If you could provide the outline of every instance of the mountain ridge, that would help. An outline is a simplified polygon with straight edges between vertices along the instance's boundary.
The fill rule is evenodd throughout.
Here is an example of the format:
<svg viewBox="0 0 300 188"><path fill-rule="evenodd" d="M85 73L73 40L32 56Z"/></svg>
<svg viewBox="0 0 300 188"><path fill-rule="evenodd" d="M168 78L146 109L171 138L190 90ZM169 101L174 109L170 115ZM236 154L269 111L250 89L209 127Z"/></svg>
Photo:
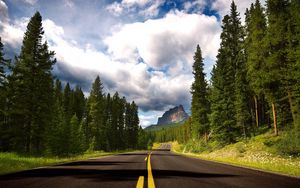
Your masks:
<svg viewBox="0 0 300 188"><path fill-rule="evenodd" d="M180 106L175 106L175 107L170 109L163 114L162 117L159 117L156 125L166 125L175 123L179 123L185 121L189 116L185 111L182 105L178 105Z"/></svg>

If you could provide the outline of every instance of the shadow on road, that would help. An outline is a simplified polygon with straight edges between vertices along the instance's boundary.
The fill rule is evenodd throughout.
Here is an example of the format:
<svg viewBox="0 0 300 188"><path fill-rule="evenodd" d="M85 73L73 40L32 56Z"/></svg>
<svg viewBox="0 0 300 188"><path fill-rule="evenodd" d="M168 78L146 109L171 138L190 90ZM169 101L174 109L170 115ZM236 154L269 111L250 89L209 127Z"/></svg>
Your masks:
<svg viewBox="0 0 300 188"><path fill-rule="evenodd" d="M88 179L94 181L108 182L115 181L127 181L129 180L136 181L139 176L147 177L147 171L144 169L134 169L130 170L126 169L114 169L112 170L98 169L68 168L58 168L54 167L52 168L46 168L30 170L8 175L0 176L0 182L6 180L19 180L28 178L39 177L55 177L66 176L76 178L84 179ZM153 170L153 175L155 179L165 178L180 177L203 178L217 178L232 177L237 175L225 174L198 173L193 172L170 170Z"/></svg>
<svg viewBox="0 0 300 188"><path fill-rule="evenodd" d="M92 161L88 160L90 161L80 161L68 163L63 164L59 165L55 165L58 166L96 166L100 165L100 166L104 165L102 166L109 165L119 165L124 164L137 163L139 162L135 162L119 161Z"/></svg>

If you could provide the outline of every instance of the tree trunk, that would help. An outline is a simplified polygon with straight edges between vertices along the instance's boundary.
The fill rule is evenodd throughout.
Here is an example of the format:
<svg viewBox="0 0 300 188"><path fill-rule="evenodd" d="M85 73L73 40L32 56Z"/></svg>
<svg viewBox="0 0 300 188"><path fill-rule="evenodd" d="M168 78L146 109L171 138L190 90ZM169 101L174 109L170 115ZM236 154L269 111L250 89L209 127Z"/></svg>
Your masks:
<svg viewBox="0 0 300 188"><path fill-rule="evenodd" d="M274 102L272 102L272 107L273 117L274 131L275 135L278 136L277 123L277 118L275 106Z"/></svg>
<svg viewBox="0 0 300 188"><path fill-rule="evenodd" d="M296 117L293 106L292 99L292 95L290 91L288 91L288 96L289 104L292 116L294 127L296 127Z"/></svg>
<svg viewBox="0 0 300 188"><path fill-rule="evenodd" d="M206 145L208 141L208 135L206 131L204 136L205 140Z"/></svg>
<svg viewBox="0 0 300 188"><path fill-rule="evenodd" d="M259 122L258 111L258 107L257 98L258 97L254 96L255 108L255 113L256 125L257 129L259 126Z"/></svg>

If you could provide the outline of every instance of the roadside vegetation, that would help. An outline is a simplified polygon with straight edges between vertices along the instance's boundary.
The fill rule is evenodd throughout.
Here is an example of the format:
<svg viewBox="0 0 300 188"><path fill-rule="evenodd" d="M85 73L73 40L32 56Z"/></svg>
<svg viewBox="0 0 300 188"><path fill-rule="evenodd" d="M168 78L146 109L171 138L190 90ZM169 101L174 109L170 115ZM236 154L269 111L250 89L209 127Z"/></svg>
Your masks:
<svg viewBox="0 0 300 188"><path fill-rule="evenodd" d="M37 157L26 155L21 155L16 153L8 152L4 152L0 153L0 175L19 171L23 170L34 169L32 168L42 167L46 166L59 164L78 160L82 160L94 157L97 157L109 155L117 153L118 152L116 152L91 151L93 152L86 152L83 154L74 156L64 157Z"/></svg>
<svg viewBox="0 0 300 188"><path fill-rule="evenodd" d="M286 140L287 132L286 132L279 136L275 137L272 132L267 132L267 133L256 136L249 139L242 140L236 143L223 146L218 145L218 143L214 142L210 142L209 144L205 144L199 140L194 142L190 141L185 144L180 144L177 142L172 142L172 151L182 154L207 160L209 160L241 166L253 168L273 172L294 176L300 176L300 155L294 155L282 152L282 148L286 148Z"/></svg>
<svg viewBox="0 0 300 188"><path fill-rule="evenodd" d="M127 101L125 97L121 96L116 91L113 95L104 92L104 88L100 76L96 77L93 83L88 97L85 96L80 86L75 86L70 83L66 83L56 78L52 71L56 62L55 56L55 52L48 49L47 41L44 41L44 31L42 25L42 17L38 11L31 18L28 24L23 40L20 53L14 60L5 59L4 48L0 38L0 152L11 152L31 156L43 157L54 156L65 157L84 154L87 151L105 151L109 152L118 150L135 149L146 149L148 140L143 130L139 125L138 108L134 101ZM4 158L18 156L13 154L3 154ZM36 161L44 161L38 158L32 158Z"/></svg>
<svg viewBox="0 0 300 188"><path fill-rule="evenodd" d="M224 16L222 24L221 42L217 57L216 63L213 68L210 81L206 80L201 48L198 44L195 52L193 68L194 80L191 89L192 98L191 107L191 118L181 126L170 128L149 133L155 142L177 141L173 146L174 151L200 157L206 159L219 161L268 170L296 176L300 176L300 60L300 0L266 0L266 7L261 6L260 0L256 0L245 12L245 25L242 24L241 18L234 1L232 1L229 14Z"/></svg>

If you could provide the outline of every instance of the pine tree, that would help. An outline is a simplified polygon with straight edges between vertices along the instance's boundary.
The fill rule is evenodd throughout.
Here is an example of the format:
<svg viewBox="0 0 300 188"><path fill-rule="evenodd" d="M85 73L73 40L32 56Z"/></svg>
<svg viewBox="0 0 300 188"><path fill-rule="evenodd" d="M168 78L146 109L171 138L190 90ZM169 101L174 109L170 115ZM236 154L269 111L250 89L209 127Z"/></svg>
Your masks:
<svg viewBox="0 0 300 188"><path fill-rule="evenodd" d="M81 139L83 135L82 134L80 127L80 122L79 122L77 117L76 114L74 114L71 119L70 122L70 141L70 146L69 150L71 154L78 154L82 152L82 141Z"/></svg>
<svg viewBox="0 0 300 188"><path fill-rule="evenodd" d="M300 105L299 107L300 101L300 65L300 1L296 0L291 0L291 2L289 6L290 17L289 21L288 34L288 67L287 82L287 90L291 92L288 93L289 97L289 102L293 117L294 125L295 128L299 128L300 131Z"/></svg>
<svg viewBox="0 0 300 188"><path fill-rule="evenodd" d="M103 91L103 87L99 76L98 75L92 86L92 87L89 98L88 99L88 104L89 120L88 126L89 132L89 138L91 139L95 138L95 149L104 149L105 147L105 136L104 113L103 108L104 104L103 95L104 97Z"/></svg>
<svg viewBox="0 0 300 188"><path fill-rule="evenodd" d="M85 98L83 93L80 87L78 86L76 86L74 93L73 103L73 107L72 107L74 112L78 118L78 120L80 123L82 119L84 114L85 108Z"/></svg>
<svg viewBox="0 0 300 188"><path fill-rule="evenodd" d="M14 134L13 143L15 149L22 152L41 154L44 148L45 140L45 132L49 126L52 117L53 93L53 79L51 73L52 67L55 62L54 56L54 52L48 50L48 46L46 42L42 44L42 39L44 32L42 26L42 18L39 12L36 12L29 22L24 36L23 43L20 54L16 60L15 65L12 70L12 74L9 79L10 89L10 99L12 111L12 115L11 119L13 119L12 125Z"/></svg>
<svg viewBox="0 0 300 188"><path fill-rule="evenodd" d="M126 103L125 110L125 133L126 147L129 148L133 148L132 145L131 137L132 131L132 109L130 103Z"/></svg>
<svg viewBox="0 0 300 188"><path fill-rule="evenodd" d="M251 117L249 109L249 103L248 105L249 98L249 94L248 83L246 79L246 56L244 48L244 44L245 30L241 24L240 17L239 13L237 12L237 8L234 2L232 2L231 7L231 15L230 13L231 21L231 25L228 32L232 34L231 44L234 44L231 49L233 55L231 59L235 68L235 101L236 127L237 131L242 130L243 136L246 137L246 133L249 128L247 126Z"/></svg>
<svg viewBox="0 0 300 188"><path fill-rule="evenodd" d="M113 142L114 138L113 136L114 132L112 123L112 99L110 95L110 93L108 93L105 99L105 109L104 113L105 131L105 148L108 152L109 151L113 150L112 145L113 147Z"/></svg>
<svg viewBox="0 0 300 188"><path fill-rule="evenodd" d="M239 14L236 6L234 2L232 2L230 15L224 16L221 37L221 46L218 53L216 66L213 68L212 75L212 88L210 100L211 100L211 107L212 113L210 117L213 131L216 138L222 142L229 143L233 142L243 134L244 127L248 118L247 103L246 105L247 97L247 90L246 92L247 83L245 83L244 72L245 71L244 64L243 43L244 31L240 21Z"/></svg>
<svg viewBox="0 0 300 188"><path fill-rule="evenodd" d="M8 68L9 60L5 59L3 49L4 47L1 41L1 36L0 39L0 151L7 151L9 148L10 143L8 121L8 115L7 113L8 109L7 94L8 90L7 85L7 77L5 72Z"/></svg>
<svg viewBox="0 0 300 188"><path fill-rule="evenodd" d="M74 113L73 106L73 92L70 87L70 85L68 82L65 86L63 93L62 108L63 108L64 118L65 124L69 124L72 117Z"/></svg>
<svg viewBox="0 0 300 188"><path fill-rule="evenodd" d="M255 119L256 125L258 128L259 124L258 100L262 99L264 94L263 87L263 67L265 64L266 49L265 51L262 47L264 43L263 43L267 28L265 15L263 11L263 8L258 0L253 4L251 6L248 24L247 25L247 31L248 29L245 45L246 45L247 59L247 78L250 87L253 92L254 103L255 113Z"/></svg>
<svg viewBox="0 0 300 188"><path fill-rule="evenodd" d="M139 132L139 122L138 111L138 107L135 103L134 101L133 101L130 106L131 110L130 114L131 118L131 133L130 137L131 143L131 148L137 149L135 148L137 148Z"/></svg>
<svg viewBox="0 0 300 188"><path fill-rule="evenodd" d="M197 48L194 57L193 71L194 77L194 81L192 85L191 91L192 95L192 105L191 109L192 115L192 130L193 138L199 138L199 136L204 135L205 135L205 140L207 140L207 136L209 127L208 115L209 111L209 103L207 97L207 84L205 79L205 75L203 65L204 67L203 60L201 50L199 45L197 45Z"/></svg>
<svg viewBox="0 0 300 188"><path fill-rule="evenodd" d="M275 135L278 135L278 128L277 124L278 120L278 116L279 102L284 96L282 95L285 84L283 81L287 78L284 76L290 73L286 72L288 64L287 63L287 46L288 48L287 33L288 29L286 20L290 19L289 18L288 9L288 0L267 0L267 8L268 24L267 33L265 39L265 44L268 51L266 58L266 63L264 67L263 81L264 89L267 98L270 104L272 109L274 130Z"/></svg>

